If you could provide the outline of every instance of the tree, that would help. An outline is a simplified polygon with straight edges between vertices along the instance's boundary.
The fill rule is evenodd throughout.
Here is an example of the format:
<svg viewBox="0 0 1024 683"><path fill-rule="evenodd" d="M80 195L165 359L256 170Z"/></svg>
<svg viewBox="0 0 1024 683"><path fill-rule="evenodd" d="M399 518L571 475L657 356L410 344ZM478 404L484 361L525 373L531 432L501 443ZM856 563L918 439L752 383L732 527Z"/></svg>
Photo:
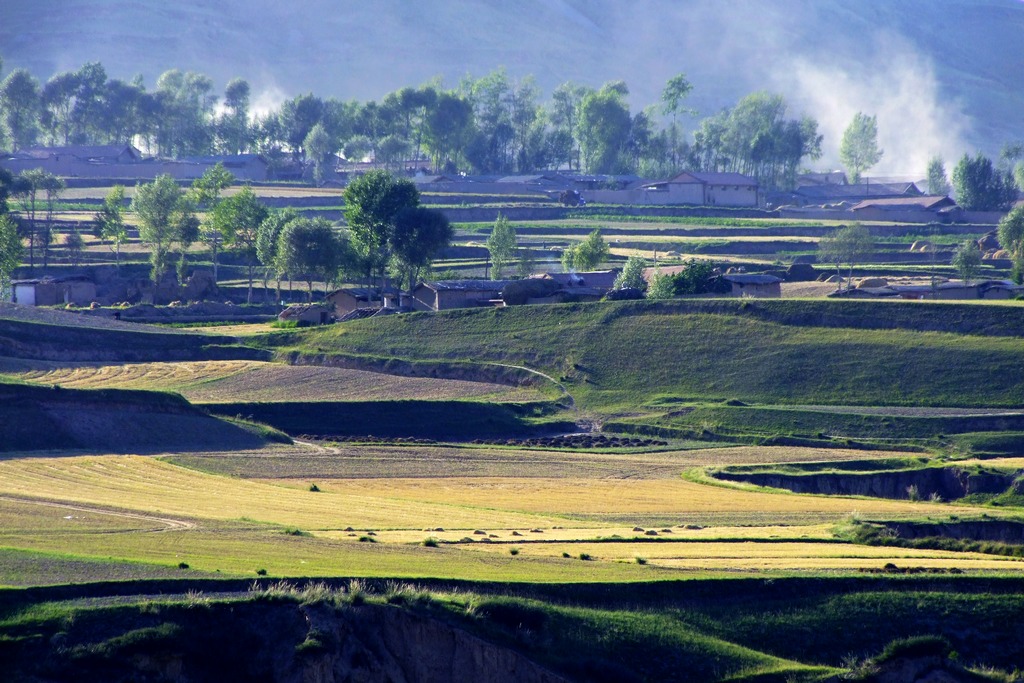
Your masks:
<svg viewBox="0 0 1024 683"><path fill-rule="evenodd" d="M257 246L260 227L269 215L267 208L256 196L250 187L246 186L238 193L221 201L214 207L210 221L213 228L221 234L226 245L241 255L247 267L248 284L247 293L247 303L252 303L252 287L255 269L258 263L258 255Z"/></svg>
<svg viewBox="0 0 1024 683"><path fill-rule="evenodd" d="M990 159L979 153L972 159L966 153L959 161L953 171L952 181L958 204L965 209L971 211L999 211L1007 209L1016 197L1016 189L1010 172L997 170Z"/></svg>
<svg viewBox="0 0 1024 683"><path fill-rule="evenodd" d="M610 253L609 247L601 235L599 229L595 229L586 239L563 252L562 264L565 271L589 271L606 261Z"/></svg>
<svg viewBox="0 0 1024 683"><path fill-rule="evenodd" d="M22 238L19 233L16 221L8 215L0 215L0 301L10 300L10 293L11 277L15 269L20 265L23 252Z"/></svg>
<svg viewBox="0 0 1024 683"><path fill-rule="evenodd" d="M473 106L468 100L454 93L439 93L435 107L426 116L424 136L424 142L432 154L435 170L453 171L457 165L458 160L464 156L464 148L473 125Z"/></svg>
<svg viewBox="0 0 1024 683"><path fill-rule="evenodd" d="M962 279L969 284L975 277L982 263L982 254L976 242L972 240L966 240L957 248L952 259L952 264Z"/></svg>
<svg viewBox="0 0 1024 683"><path fill-rule="evenodd" d="M849 172L851 182L856 183L860 182L861 173L875 165L882 159L883 151L878 147L877 138L877 116L869 116L858 111L844 132L840 147L840 159Z"/></svg>
<svg viewBox="0 0 1024 683"><path fill-rule="evenodd" d="M132 202L132 209L141 221L139 230L142 241L150 245L151 275L154 282L159 282L168 270L168 258L171 247L175 243L183 245L189 243L195 219L191 204L187 201L183 192L171 176L164 174L157 177L153 182L137 186L135 196Z"/></svg>
<svg viewBox="0 0 1024 683"><path fill-rule="evenodd" d="M281 233L279 247L282 264L289 275L302 279L307 283L310 302L312 300L313 282L319 280L326 283L332 280L338 268L342 251L340 240L326 219L320 218L299 218L288 222Z"/></svg>
<svg viewBox="0 0 1024 683"><path fill-rule="evenodd" d="M614 284L614 289L632 288L643 291L647 289L647 283L644 277L644 273L646 268L646 261L643 257L636 255L631 255L627 260L622 271L617 277Z"/></svg>
<svg viewBox="0 0 1024 683"><path fill-rule="evenodd" d="M34 270L36 247L41 247L47 251L50 241L50 228L52 217L53 203L63 186L63 181L52 174L41 169L28 169L17 176L13 184L13 193L18 200L27 219L26 223L22 226L24 236L28 238L30 270ZM37 218L41 192L48 210L46 220L41 226Z"/></svg>
<svg viewBox="0 0 1024 683"><path fill-rule="evenodd" d="M404 210L415 208L419 205L419 192L411 180L396 177L385 171L372 171L352 181L344 190L345 205L344 214L351 232L353 245L366 266L369 275L379 274L383 280L385 270L391 258L396 217Z"/></svg>
<svg viewBox="0 0 1024 683"><path fill-rule="evenodd" d="M928 162L927 172L928 192L932 195L949 195L952 189L948 180L943 160L940 156L935 156Z"/></svg>
<svg viewBox="0 0 1024 683"><path fill-rule="evenodd" d="M489 253L492 266L491 277L496 280L502 278L506 267L511 264L516 254L517 246L517 238L514 228L505 216L499 213L486 244Z"/></svg>
<svg viewBox="0 0 1024 683"><path fill-rule="evenodd" d="M646 291L647 298L657 300L661 300L673 298L676 294L674 281L671 275L655 272Z"/></svg>
<svg viewBox="0 0 1024 683"><path fill-rule="evenodd" d="M13 150L20 150L31 146L35 142L38 131L38 122L40 106L40 89L38 81L25 69L15 69L0 84L0 110L10 138Z"/></svg>
<svg viewBox="0 0 1024 683"><path fill-rule="evenodd" d="M197 210L207 210L207 218L200 225L199 238L210 248L214 280L216 284L218 277L218 254L224 238L223 233L212 221L212 212L221 201L221 193L235 182L235 177L219 162L211 168L204 172L202 176L194 180L188 194L191 201Z"/></svg>
<svg viewBox="0 0 1024 683"><path fill-rule="evenodd" d="M396 217L392 240L394 258L404 278L410 291L415 287L420 271L428 267L436 256L449 245L454 233L452 226L441 211L419 207L403 209Z"/></svg>
<svg viewBox="0 0 1024 683"><path fill-rule="evenodd" d="M822 262L831 263L837 267L837 276L843 263L849 266L849 275L847 281L847 289L851 289L852 279L852 274L854 266L873 250L873 242L868 230L857 222L823 237L819 242L819 258Z"/></svg>
<svg viewBox="0 0 1024 683"><path fill-rule="evenodd" d="M1018 206L1009 212L998 224L997 233L1000 245L1010 253L1014 264L1014 279L1019 282L1024 271L1024 207Z"/></svg>
<svg viewBox="0 0 1024 683"><path fill-rule="evenodd" d="M71 265L76 267L81 264L85 243L79 231L75 230L65 235L64 241L64 245L68 259Z"/></svg>
<svg viewBox="0 0 1024 683"><path fill-rule="evenodd" d="M667 149L669 156L668 160L674 173L680 166L680 146L681 135L678 124L678 114L690 112L682 107L683 100L692 92L693 87L684 74L679 74L668 80L661 97L663 113L671 116L672 120L667 133Z"/></svg>
<svg viewBox="0 0 1024 683"><path fill-rule="evenodd" d="M123 185L114 185L107 193L102 207L99 212L95 215L96 235L102 239L109 240L115 256L115 269L119 273L121 245L127 240L128 236L123 214L124 190Z"/></svg>
<svg viewBox="0 0 1024 683"><path fill-rule="evenodd" d="M272 212L259 226L256 243L257 257L264 268L263 282L265 295L268 289L268 280L271 275L277 276L277 302L281 297L281 277L288 271L280 248L280 235L288 223L299 218L299 213L290 207L282 210Z"/></svg>
<svg viewBox="0 0 1024 683"><path fill-rule="evenodd" d="M21 238L18 233L17 225L8 215L0 215L0 300L8 300L10 289L12 272L20 265L23 247Z"/></svg>
<svg viewBox="0 0 1024 683"><path fill-rule="evenodd" d="M327 171L331 164L330 158L338 148L338 142L332 139L323 125L318 122L308 133L303 142L303 146L308 157L312 160L314 184L318 187L323 185L327 177Z"/></svg>
<svg viewBox="0 0 1024 683"><path fill-rule="evenodd" d="M632 126L632 120L625 97L629 93L624 84L620 81L605 84L599 91L589 92L583 96L578 109L576 127L582 158L582 164L588 173L608 174L623 171L622 153L626 146Z"/></svg>
<svg viewBox="0 0 1024 683"><path fill-rule="evenodd" d="M218 145L221 151L227 154L238 154L247 149L250 143L249 113L250 91L250 85L245 79L235 78L226 85L224 96L224 110L218 122L217 129Z"/></svg>
<svg viewBox="0 0 1024 683"><path fill-rule="evenodd" d="M49 173L44 173L41 188L45 192L46 212L46 218L43 228L40 232L40 242L43 248L43 264L44 268L48 266L49 250L53 237L53 222L56 211L56 203L66 186L65 180Z"/></svg>

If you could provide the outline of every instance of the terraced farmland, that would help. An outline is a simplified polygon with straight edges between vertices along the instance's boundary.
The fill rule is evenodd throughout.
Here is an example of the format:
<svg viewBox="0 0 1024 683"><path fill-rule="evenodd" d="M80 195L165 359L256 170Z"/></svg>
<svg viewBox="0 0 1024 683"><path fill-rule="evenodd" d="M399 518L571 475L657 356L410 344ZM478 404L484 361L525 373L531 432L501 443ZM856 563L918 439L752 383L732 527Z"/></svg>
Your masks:
<svg viewBox="0 0 1024 683"><path fill-rule="evenodd" d="M33 383L85 389L108 388L175 391L193 402L208 403L224 402L337 401L357 401L391 399L422 399L437 400L459 398L495 401L522 401L540 398L539 392L483 382L404 377L341 368L285 365L255 361L204 361L163 363L104 364L0 361L0 371L15 379Z"/></svg>

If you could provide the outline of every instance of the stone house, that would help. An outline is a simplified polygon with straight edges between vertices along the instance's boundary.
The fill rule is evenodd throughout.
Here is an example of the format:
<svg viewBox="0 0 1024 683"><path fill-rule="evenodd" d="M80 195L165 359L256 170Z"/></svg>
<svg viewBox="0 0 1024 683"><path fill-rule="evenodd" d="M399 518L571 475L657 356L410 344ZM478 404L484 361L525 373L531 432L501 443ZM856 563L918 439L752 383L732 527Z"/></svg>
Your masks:
<svg viewBox="0 0 1024 683"><path fill-rule="evenodd" d="M493 305L503 305L501 295L502 289L513 280L451 280L453 281L421 282L412 290L411 307L417 311L433 311Z"/></svg>

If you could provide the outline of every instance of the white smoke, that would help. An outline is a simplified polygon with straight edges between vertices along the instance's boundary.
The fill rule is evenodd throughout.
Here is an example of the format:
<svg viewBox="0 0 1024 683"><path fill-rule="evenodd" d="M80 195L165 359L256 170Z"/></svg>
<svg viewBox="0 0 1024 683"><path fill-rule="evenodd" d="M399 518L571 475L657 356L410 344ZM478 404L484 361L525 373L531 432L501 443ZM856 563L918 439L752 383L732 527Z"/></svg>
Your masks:
<svg viewBox="0 0 1024 683"><path fill-rule="evenodd" d="M823 157L813 165L823 168L840 168L839 147L843 133L857 112L877 116L879 145L884 151L882 160L866 174L923 178L930 158L937 155L945 159L947 172L968 147L963 138L969 128L969 119L956 101L943 101L932 65L900 37L890 33L877 35L874 45L865 46L861 62L819 61L802 56L794 58L789 67L774 72L780 88L788 94L794 109L807 112L817 119L820 133L824 134Z"/></svg>
<svg viewBox="0 0 1024 683"><path fill-rule="evenodd" d="M283 103L290 97L282 88L271 82L269 85L261 84L261 89L255 95L250 97L250 108L249 115L250 121L255 121L257 117L264 117L269 113L278 111Z"/></svg>

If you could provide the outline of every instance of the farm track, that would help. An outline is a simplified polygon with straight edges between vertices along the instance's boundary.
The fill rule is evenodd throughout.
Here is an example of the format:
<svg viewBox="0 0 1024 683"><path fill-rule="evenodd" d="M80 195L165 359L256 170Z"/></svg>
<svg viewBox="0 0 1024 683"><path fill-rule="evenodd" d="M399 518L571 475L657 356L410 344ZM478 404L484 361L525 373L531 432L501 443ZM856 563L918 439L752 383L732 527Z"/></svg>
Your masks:
<svg viewBox="0 0 1024 683"><path fill-rule="evenodd" d="M40 505L50 507L110 516L127 519L159 523L161 528L138 530L132 530L114 533L126 533L180 531L191 530L198 528L198 524L188 521L151 515L114 510L98 506L63 503L54 501L35 499L26 497L2 495L0 501L22 504Z"/></svg>

